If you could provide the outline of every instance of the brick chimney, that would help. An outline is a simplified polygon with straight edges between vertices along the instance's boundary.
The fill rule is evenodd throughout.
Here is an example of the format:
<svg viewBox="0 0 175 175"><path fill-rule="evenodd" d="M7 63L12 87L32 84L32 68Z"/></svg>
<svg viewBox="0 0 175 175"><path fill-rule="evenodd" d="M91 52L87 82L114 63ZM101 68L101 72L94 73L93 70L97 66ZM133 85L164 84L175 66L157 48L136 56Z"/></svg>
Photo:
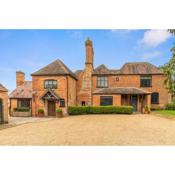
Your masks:
<svg viewBox="0 0 175 175"><path fill-rule="evenodd" d="M86 54L86 60L85 65L86 63L86 69L87 69L91 71L93 71L94 67L94 55L93 44L91 40L89 39L91 38L87 38L86 42L85 40Z"/></svg>
<svg viewBox="0 0 175 175"><path fill-rule="evenodd" d="M80 88L78 92L78 103L81 105L85 105L89 106L92 105L92 75L94 67L94 56L93 45L92 41L88 38L87 39L85 42L86 59L85 64L85 68L81 77L79 80L79 84Z"/></svg>
<svg viewBox="0 0 175 175"><path fill-rule="evenodd" d="M23 85L25 81L25 73L21 71L17 71L16 74L16 85L17 87Z"/></svg>

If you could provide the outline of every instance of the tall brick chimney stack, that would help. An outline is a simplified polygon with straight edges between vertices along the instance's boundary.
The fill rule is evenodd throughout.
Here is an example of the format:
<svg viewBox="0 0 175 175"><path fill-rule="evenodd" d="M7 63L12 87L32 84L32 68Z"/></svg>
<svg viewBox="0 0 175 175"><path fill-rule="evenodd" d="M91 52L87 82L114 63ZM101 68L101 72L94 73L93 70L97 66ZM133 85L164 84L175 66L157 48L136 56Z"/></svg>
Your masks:
<svg viewBox="0 0 175 175"><path fill-rule="evenodd" d="M25 73L21 71L16 71L16 85L17 87L23 85L25 81Z"/></svg>
<svg viewBox="0 0 175 175"><path fill-rule="evenodd" d="M86 42L85 40L86 54L86 60L85 65L86 63L86 69L87 69L91 71L93 71L94 67L94 55L93 44L91 40L89 39L91 38L87 38Z"/></svg>

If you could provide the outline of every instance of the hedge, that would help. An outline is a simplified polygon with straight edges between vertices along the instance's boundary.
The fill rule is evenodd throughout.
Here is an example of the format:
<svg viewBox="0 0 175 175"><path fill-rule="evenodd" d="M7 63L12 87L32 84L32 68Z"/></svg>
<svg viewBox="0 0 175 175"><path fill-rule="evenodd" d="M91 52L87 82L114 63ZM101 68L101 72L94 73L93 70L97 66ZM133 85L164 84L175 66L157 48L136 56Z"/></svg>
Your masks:
<svg viewBox="0 0 175 175"><path fill-rule="evenodd" d="M166 109L169 110L175 110L175 103L170 103L166 105Z"/></svg>
<svg viewBox="0 0 175 175"><path fill-rule="evenodd" d="M14 108L14 111L17 112L29 112L31 110L28 108Z"/></svg>
<svg viewBox="0 0 175 175"><path fill-rule="evenodd" d="M68 107L68 111L69 115L74 115L91 114L132 114L133 112L133 107L131 106L97 106L99 107L95 106L70 106L72 107Z"/></svg>

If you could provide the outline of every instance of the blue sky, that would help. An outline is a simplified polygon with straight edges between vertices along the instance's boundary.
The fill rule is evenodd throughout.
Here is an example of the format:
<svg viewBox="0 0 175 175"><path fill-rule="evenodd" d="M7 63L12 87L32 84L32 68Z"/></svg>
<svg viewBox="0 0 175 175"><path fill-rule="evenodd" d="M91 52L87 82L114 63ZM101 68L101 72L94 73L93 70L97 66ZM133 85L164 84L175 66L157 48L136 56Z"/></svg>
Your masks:
<svg viewBox="0 0 175 175"><path fill-rule="evenodd" d="M118 69L126 62L140 62L147 61L159 66L164 64L171 58L171 54L170 50L174 43L175 39L165 30L0 30L0 82L6 86L10 91L14 89L16 85L16 81L15 74L16 70L20 70L26 72L26 80L31 80L30 74L57 59L61 59L71 70L84 69L85 57L85 53L84 42L87 37L89 37L93 40L94 50L95 67L103 63L108 67L114 69Z"/></svg>

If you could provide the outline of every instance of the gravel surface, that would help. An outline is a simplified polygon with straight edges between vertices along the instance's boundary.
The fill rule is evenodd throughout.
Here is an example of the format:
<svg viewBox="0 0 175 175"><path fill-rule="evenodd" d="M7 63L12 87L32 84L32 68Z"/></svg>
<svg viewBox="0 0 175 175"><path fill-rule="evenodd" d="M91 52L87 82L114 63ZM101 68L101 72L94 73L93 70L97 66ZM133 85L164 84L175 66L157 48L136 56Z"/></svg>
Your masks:
<svg viewBox="0 0 175 175"><path fill-rule="evenodd" d="M74 116L49 120L39 122L26 123L21 125L6 129L0 130L0 145L62 145L139 145L175 145L175 119L169 119L152 115L143 115L137 114L135 115L94 115Z"/></svg>

